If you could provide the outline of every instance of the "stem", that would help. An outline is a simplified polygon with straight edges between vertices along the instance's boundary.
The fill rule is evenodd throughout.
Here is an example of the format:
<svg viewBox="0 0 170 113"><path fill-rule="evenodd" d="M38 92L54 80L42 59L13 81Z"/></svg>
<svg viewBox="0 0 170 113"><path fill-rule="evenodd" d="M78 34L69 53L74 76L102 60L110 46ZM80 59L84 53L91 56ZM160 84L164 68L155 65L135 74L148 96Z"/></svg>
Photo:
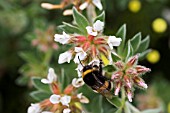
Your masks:
<svg viewBox="0 0 170 113"><path fill-rule="evenodd" d="M44 60L43 63L44 65L48 65L50 62L52 55L53 52L52 49L49 49L45 54Z"/></svg>

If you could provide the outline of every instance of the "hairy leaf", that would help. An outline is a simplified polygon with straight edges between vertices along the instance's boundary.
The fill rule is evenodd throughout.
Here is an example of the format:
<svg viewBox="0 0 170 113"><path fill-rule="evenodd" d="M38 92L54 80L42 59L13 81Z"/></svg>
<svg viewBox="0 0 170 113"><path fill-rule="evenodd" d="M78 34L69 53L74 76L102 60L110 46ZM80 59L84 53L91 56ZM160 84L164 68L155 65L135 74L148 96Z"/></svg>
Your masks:
<svg viewBox="0 0 170 113"><path fill-rule="evenodd" d="M103 22L105 22L105 12L103 11L102 13L95 18L94 22L97 22L95 21L99 20Z"/></svg>
<svg viewBox="0 0 170 113"><path fill-rule="evenodd" d="M33 91L35 92L31 92L30 95L31 97L38 101L43 101L41 100L48 99L51 95L51 93L49 93L42 91Z"/></svg>
<svg viewBox="0 0 170 113"><path fill-rule="evenodd" d="M141 42L141 33L137 33L130 41L131 41L131 44L135 54L136 50L137 51Z"/></svg>
<svg viewBox="0 0 170 113"><path fill-rule="evenodd" d="M146 38L142 40L138 49L136 53L140 53L144 51L148 48L150 41L150 37L148 35Z"/></svg>

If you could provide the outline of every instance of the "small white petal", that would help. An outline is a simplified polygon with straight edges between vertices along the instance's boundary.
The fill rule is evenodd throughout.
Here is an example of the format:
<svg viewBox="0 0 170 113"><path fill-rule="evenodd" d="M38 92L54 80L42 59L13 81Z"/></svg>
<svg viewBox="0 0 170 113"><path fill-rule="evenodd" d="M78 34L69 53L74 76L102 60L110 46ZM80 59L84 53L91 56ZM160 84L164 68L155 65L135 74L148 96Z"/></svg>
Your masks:
<svg viewBox="0 0 170 113"><path fill-rule="evenodd" d="M68 9L64 11L63 14L65 16L70 15L74 14L73 13L72 9Z"/></svg>
<svg viewBox="0 0 170 113"><path fill-rule="evenodd" d="M81 94L83 93L79 93L77 96L77 98L79 98L81 103L89 103L89 99L86 97Z"/></svg>
<svg viewBox="0 0 170 113"><path fill-rule="evenodd" d="M84 84L84 82L82 78L77 78L79 79L75 78L72 80L72 85L77 88L83 86Z"/></svg>
<svg viewBox="0 0 170 113"><path fill-rule="evenodd" d="M122 40L121 38L117 38L114 36L109 36L108 41L107 42L111 49L113 49L113 46L119 46Z"/></svg>
<svg viewBox="0 0 170 113"><path fill-rule="evenodd" d="M88 65L95 65L99 66L100 62L101 61L97 59L93 59Z"/></svg>
<svg viewBox="0 0 170 113"><path fill-rule="evenodd" d="M100 21L101 20L97 20L93 25L94 32L95 31L99 31L97 32L103 31L104 27L104 22Z"/></svg>
<svg viewBox="0 0 170 113"><path fill-rule="evenodd" d="M84 2L84 3L80 5L79 9L82 10L83 10L88 6L88 2Z"/></svg>
<svg viewBox="0 0 170 113"><path fill-rule="evenodd" d="M57 80L57 75L55 73L53 68L49 68L49 72L47 78L51 83L54 82L58 81Z"/></svg>
<svg viewBox="0 0 170 113"><path fill-rule="evenodd" d="M70 61L72 58L72 53L69 51L67 51L59 55L58 63L61 64L66 62L70 63Z"/></svg>
<svg viewBox="0 0 170 113"><path fill-rule="evenodd" d="M41 82L45 84L50 84L51 82L47 79L41 79Z"/></svg>
<svg viewBox="0 0 170 113"><path fill-rule="evenodd" d="M70 36L63 31L63 35L57 34L56 33L54 37L56 38L54 39L57 43L58 42L62 44L67 44L69 42L70 38Z"/></svg>
<svg viewBox="0 0 170 113"><path fill-rule="evenodd" d="M63 113L70 113L72 111L68 108L67 108L63 110Z"/></svg>
<svg viewBox="0 0 170 113"><path fill-rule="evenodd" d="M50 102L54 104L56 104L60 102L60 100L61 96L59 95L54 94L50 96Z"/></svg>
<svg viewBox="0 0 170 113"><path fill-rule="evenodd" d="M71 101L71 96L65 95L62 97L61 96L60 102L63 104L61 105L69 106L69 104Z"/></svg>
<svg viewBox="0 0 170 113"><path fill-rule="evenodd" d="M97 34L97 31L94 31L93 28L94 27L88 26L87 25L86 29L89 35L96 36L97 36L98 32Z"/></svg>
<svg viewBox="0 0 170 113"><path fill-rule="evenodd" d="M43 8L48 9L50 9L48 10L53 9L53 5L49 3L42 3L41 6Z"/></svg>
<svg viewBox="0 0 170 113"><path fill-rule="evenodd" d="M42 112L40 113L52 113L54 112L44 111Z"/></svg>
<svg viewBox="0 0 170 113"><path fill-rule="evenodd" d="M32 105L28 108L27 113L40 113L41 111L41 109L40 104L30 104Z"/></svg>
<svg viewBox="0 0 170 113"><path fill-rule="evenodd" d="M101 5L101 0L92 0L93 4L100 10L104 9L103 8L102 3Z"/></svg>
<svg viewBox="0 0 170 113"><path fill-rule="evenodd" d="M88 53L84 52L84 50L80 47L75 47L75 52L77 52L74 59L74 62L79 64L82 59L83 60L86 58L87 54ZM80 61L78 60L80 59ZM78 59L78 57L79 57L79 58Z"/></svg>

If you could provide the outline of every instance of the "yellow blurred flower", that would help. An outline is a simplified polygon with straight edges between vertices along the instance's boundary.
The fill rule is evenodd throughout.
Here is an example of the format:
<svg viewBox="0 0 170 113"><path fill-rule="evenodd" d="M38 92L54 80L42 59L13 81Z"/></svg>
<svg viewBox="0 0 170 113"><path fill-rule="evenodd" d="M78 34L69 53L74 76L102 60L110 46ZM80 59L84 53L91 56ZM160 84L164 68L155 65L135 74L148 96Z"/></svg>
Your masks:
<svg viewBox="0 0 170 113"><path fill-rule="evenodd" d="M154 31L158 33L162 33L166 31L167 27L167 23L164 19L160 18L158 18L154 20L152 24L152 27Z"/></svg>
<svg viewBox="0 0 170 113"><path fill-rule="evenodd" d="M138 0L131 0L128 5L129 10L135 13L139 11L141 8L141 2Z"/></svg>
<svg viewBox="0 0 170 113"><path fill-rule="evenodd" d="M170 113L170 101L168 104L168 113Z"/></svg>
<svg viewBox="0 0 170 113"><path fill-rule="evenodd" d="M159 51L155 50L152 50L149 54L148 52L147 59L148 61L153 64L157 63L160 59L160 55Z"/></svg>
<svg viewBox="0 0 170 113"><path fill-rule="evenodd" d="M101 53L101 58L104 64L104 65L108 65L109 64L109 60L102 54Z"/></svg>

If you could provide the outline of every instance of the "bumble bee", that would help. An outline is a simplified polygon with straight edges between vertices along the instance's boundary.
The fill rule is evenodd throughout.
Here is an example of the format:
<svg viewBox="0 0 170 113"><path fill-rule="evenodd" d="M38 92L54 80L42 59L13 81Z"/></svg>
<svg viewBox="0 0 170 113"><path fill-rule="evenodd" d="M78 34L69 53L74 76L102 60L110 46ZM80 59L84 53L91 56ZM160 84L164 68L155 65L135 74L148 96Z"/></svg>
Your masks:
<svg viewBox="0 0 170 113"><path fill-rule="evenodd" d="M112 95L110 91L112 90L113 84L111 81L112 80L110 80L104 76L103 77L102 70L102 65L103 63L101 59L98 67L97 65L96 65L92 63L92 64L84 66L82 65L83 66L82 75L83 81L96 92L99 93L108 98L112 98L113 95Z"/></svg>

